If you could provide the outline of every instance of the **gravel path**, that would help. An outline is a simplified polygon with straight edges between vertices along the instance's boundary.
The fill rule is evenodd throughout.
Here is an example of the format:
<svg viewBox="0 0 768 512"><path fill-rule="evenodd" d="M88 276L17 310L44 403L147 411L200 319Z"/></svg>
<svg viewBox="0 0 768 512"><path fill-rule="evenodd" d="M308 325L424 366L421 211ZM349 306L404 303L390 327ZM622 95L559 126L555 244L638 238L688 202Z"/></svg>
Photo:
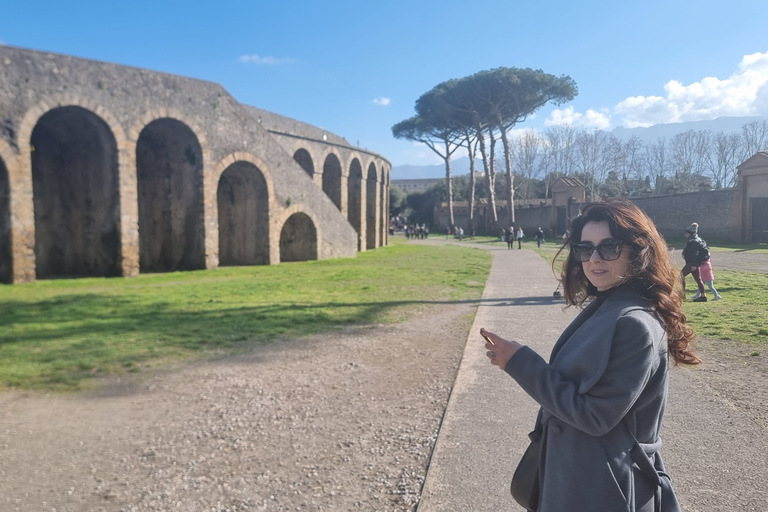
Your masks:
<svg viewBox="0 0 768 512"><path fill-rule="evenodd" d="M476 307L472 304L445 304L418 307L411 320L401 324L357 327L300 340L275 342L248 355L157 374L142 381L112 382L96 393L65 398L16 393L0 394L0 511L205 511L372 510L407 511L415 509L431 452Z"/></svg>

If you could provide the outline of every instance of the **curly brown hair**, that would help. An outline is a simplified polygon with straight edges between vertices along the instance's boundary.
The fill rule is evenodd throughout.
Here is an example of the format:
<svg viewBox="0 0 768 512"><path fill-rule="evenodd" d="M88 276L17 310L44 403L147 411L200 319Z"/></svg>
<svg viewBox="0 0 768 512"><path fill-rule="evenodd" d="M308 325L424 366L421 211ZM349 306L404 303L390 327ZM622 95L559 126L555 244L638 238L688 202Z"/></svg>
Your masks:
<svg viewBox="0 0 768 512"><path fill-rule="evenodd" d="M582 230L587 223L607 221L612 237L624 242L624 250L630 249L629 272L622 282L632 282L637 292L653 304L656 312L666 330L668 341L668 350L676 363L697 364L702 361L696 354L693 347L695 336L682 310L683 295L680 274L672 264L665 241L650 218L632 202L620 199L614 199L604 202L589 203L582 208L582 212L573 222L571 232L560 249L558 255L572 245L581 242ZM589 282L583 270L581 262L569 252L562 268L560 278L567 304L581 307L587 299L597 293L596 287Z"/></svg>

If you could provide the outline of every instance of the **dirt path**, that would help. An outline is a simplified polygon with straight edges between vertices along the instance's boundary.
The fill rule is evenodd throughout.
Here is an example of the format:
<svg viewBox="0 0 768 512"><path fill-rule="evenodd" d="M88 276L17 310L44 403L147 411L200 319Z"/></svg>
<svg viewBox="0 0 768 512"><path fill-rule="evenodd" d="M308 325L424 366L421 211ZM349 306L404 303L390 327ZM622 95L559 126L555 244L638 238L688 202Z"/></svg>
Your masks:
<svg viewBox="0 0 768 512"><path fill-rule="evenodd" d="M112 511L389 510L412 510L417 502L425 471L476 307L463 304L424 307L403 324L358 327L296 341L280 341L246 355L156 375L139 382L114 382L96 393L66 398L14 393L0 395L0 511ZM427 357L427 347L438 356Z"/></svg>

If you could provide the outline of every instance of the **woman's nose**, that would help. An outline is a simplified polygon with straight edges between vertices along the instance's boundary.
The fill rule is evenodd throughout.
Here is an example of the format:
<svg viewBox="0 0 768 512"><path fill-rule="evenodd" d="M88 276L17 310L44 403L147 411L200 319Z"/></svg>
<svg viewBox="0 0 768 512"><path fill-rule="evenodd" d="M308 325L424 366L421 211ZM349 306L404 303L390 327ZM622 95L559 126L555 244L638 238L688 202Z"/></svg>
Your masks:
<svg viewBox="0 0 768 512"><path fill-rule="evenodd" d="M590 256L589 261L596 262L602 261L598 250L595 247L592 252Z"/></svg>

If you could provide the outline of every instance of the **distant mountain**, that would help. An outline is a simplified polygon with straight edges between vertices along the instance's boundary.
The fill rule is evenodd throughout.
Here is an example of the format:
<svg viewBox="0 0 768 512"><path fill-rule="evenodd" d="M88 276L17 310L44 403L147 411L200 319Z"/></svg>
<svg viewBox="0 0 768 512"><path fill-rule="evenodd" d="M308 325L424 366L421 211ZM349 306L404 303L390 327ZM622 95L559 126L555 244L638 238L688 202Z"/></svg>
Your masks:
<svg viewBox="0 0 768 512"><path fill-rule="evenodd" d="M407 165L393 166L391 172L391 180L412 179L445 178L445 165L441 163L432 165ZM451 161L452 175L457 176L469 174L469 158L464 156ZM480 171L483 169L482 160L476 158L475 162L476 170Z"/></svg>
<svg viewBox="0 0 768 512"><path fill-rule="evenodd" d="M659 124L643 128L628 128L618 127L612 130L612 134L624 141L629 140L632 136L636 136L645 142L654 142L662 137L669 139L673 137L677 134L691 130L698 131L710 130L715 133L720 132L724 132L727 134L736 133L740 133L743 125L756 121L761 121L766 119L764 117L754 116L749 117L721 117L713 120L695 121L677 123Z"/></svg>

